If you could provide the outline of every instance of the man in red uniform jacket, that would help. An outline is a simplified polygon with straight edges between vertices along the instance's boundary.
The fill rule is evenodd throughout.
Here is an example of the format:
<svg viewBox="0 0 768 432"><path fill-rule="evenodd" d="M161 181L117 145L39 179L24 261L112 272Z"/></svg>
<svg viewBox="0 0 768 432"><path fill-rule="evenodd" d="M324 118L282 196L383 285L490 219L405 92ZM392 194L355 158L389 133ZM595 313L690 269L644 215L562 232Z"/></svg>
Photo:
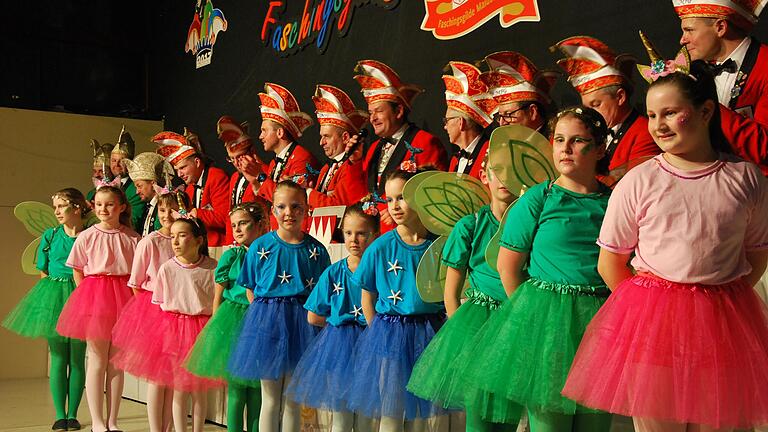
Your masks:
<svg viewBox="0 0 768 432"><path fill-rule="evenodd" d="M709 0L673 0L675 10L681 19L682 36L679 42L686 47L692 59L713 62L713 71L721 105L722 128L726 138L738 155L759 165L764 174L768 176L768 46L748 36L765 4L765 0L757 1L735 0L731 3Z"/></svg>
<svg viewBox="0 0 768 432"><path fill-rule="evenodd" d="M399 169L414 170L419 167L430 166L443 171L448 168L446 151L437 137L420 129L406 120L414 97L424 91L416 86L404 84L396 73L386 65L374 60L363 60L358 62L355 70L360 73L353 78L361 85L363 94L368 105L369 118L375 134L380 138L371 144L363 160L363 165L367 175L368 192L379 198L378 210L381 216L381 229L383 233L394 228L394 223L384 202L384 185L387 174Z"/></svg>
<svg viewBox="0 0 768 432"><path fill-rule="evenodd" d="M359 132L368 119L367 113L357 109L347 94L336 87L321 84L317 86L313 99L320 128L320 143L326 155L330 160L321 170L314 188L307 188L307 195L310 208L341 205L348 206L359 202L367 193L366 179L359 150L353 150L349 155L345 150L350 138Z"/></svg>
<svg viewBox="0 0 768 432"><path fill-rule="evenodd" d="M627 165L632 161L636 161L662 153L648 132L647 119L631 107L630 100L632 84L629 78L635 65L635 61L626 56L617 56L609 47L599 40L586 36L575 36L559 42L554 46L560 49L567 57L557 62L569 75L568 80L580 94L583 105L597 110L604 118L609 128L609 136L607 142L606 157L610 158L609 171Z"/></svg>
<svg viewBox="0 0 768 432"><path fill-rule="evenodd" d="M481 74L478 68L468 63L454 61L449 63L453 75L444 75L442 78L446 87L445 95L447 107L443 123L451 143L459 148L450 161L449 171L464 174L468 174L478 179L482 170L483 161L488 151L489 141L483 134L483 130L491 124L493 120L492 115L498 105L489 92L489 88L481 79Z"/></svg>
<svg viewBox="0 0 768 432"><path fill-rule="evenodd" d="M225 234L228 223L228 177L224 171L216 167L206 166L200 154L189 144L184 136L173 132L161 132L151 139L158 145L157 152L164 157L173 166L179 176L186 184L186 192L194 208L189 211L191 215L198 218L206 225L208 245L212 247L225 245Z"/></svg>
<svg viewBox="0 0 768 432"><path fill-rule="evenodd" d="M229 211L244 203L252 202L257 200L256 193L259 186L258 177L264 170L262 162L257 154L251 138L247 133L247 123L239 123L229 116L222 116L217 123L218 138L224 142L228 160L237 169L231 176L229 182ZM226 223L226 244L232 244L233 240L231 223Z"/></svg>

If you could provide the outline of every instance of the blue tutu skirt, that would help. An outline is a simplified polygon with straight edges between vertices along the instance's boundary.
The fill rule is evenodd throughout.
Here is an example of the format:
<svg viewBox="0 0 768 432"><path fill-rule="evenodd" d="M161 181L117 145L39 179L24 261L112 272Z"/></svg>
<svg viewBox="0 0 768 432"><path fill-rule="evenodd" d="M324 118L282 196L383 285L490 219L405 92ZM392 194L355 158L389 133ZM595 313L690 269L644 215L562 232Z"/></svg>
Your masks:
<svg viewBox="0 0 768 432"><path fill-rule="evenodd" d="M248 308L243 323L242 330L229 359L227 368L235 382L241 380L247 382L255 380L276 380L287 374L291 374L305 351L317 334L317 329L307 323L307 311L302 307L304 298L294 297L273 297L269 298L256 298Z"/></svg>
<svg viewBox="0 0 768 432"><path fill-rule="evenodd" d="M350 409L365 416L376 418L383 417L400 418L408 420L430 417L446 413L443 409L424 399L419 398L405 389L416 362L444 321L444 317L437 315L406 316L377 314L370 326L359 338L353 355L354 369L349 391L348 404Z"/></svg>
<svg viewBox="0 0 768 432"><path fill-rule="evenodd" d="M287 391L288 397L303 405L315 408L336 411L350 411L346 402L350 388L349 381L354 370L353 355L355 344L365 327L353 322L337 326L329 325L325 327L304 354L296 367Z"/></svg>

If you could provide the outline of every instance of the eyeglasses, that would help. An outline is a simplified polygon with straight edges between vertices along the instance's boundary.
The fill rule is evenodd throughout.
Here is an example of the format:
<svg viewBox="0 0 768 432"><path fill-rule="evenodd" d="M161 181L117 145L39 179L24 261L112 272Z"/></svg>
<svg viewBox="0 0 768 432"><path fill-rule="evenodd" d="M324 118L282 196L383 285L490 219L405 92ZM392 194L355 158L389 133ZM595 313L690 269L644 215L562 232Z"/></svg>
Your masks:
<svg viewBox="0 0 768 432"><path fill-rule="evenodd" d="M233 164L239 160L243 157L247 155L249 153L245 153L234 157L229 157L228 155L225 159L228 163L232 163Z"/></svg>
<svg viewBox="0 0 768 432"><path fill-rule="evenodd" d="M456 116L453 116L455 117L446 117L442 118L442 123L444 127L449 121L460 117Z"/></svg>
<svg viewBox="0 0 768 432"><path fill-rule="evenodd" d="M520 108L504 113L497 113L493 115L494 120L498 122L500 119L511 120L516 118L516 113L522 110L526 110L531 105L524 105L526 106L521 106Z"/></svg>

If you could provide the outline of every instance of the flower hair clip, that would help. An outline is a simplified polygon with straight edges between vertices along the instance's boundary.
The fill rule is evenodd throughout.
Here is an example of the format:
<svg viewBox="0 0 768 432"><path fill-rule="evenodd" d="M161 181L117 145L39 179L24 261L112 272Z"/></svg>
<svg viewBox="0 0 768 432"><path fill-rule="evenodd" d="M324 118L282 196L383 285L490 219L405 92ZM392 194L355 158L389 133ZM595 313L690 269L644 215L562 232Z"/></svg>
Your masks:
<svg viewBox="0 0 768 432"><path fill-rule="evenodd" d="M113 187L118 188L121 184L121 178L118 176L111 180L106 179L104 178L100 179L95 177L92 178L94 186L97 190L103 187Z"/></svg>
<svg viewBox="0 0 768 432"><path fill-rule="evenodd" d="M51 200L58 199L59 199L67 203L67 205L77 209L81 207L78 203L72 201L68 198L65 196L61 194L55 194L51 196Z"/></svg>
<svg viewBox="0 0 768 432"><path fill-rule="evenodd" d="M380 213L377 208L377 204L385 202L375 193L367 195L360 201L363 212L368 215L373 216L378 216Z"/></svg>
<svg viewBox="0 0 768 432"><path fill-rule="evenodd" d="M184 185L180 185L174 188L169 182L166 186L161 187L156 184L153 184L153 189L157 195L165 195L173 193L177 193L185 190Z"/></svg>
<svg viewBox="0 0 768 432"><path fill-rule="evenodd" d="M682 73L696 80L694 76L690 75L690 67L691 61L690 56L685 46L681 47L674 59L670 60L664 60L650 41L641 30L639 34L648 54L651 64L649 65L636 65L641 75L648 83L652 83L662 77L678 72Z"/></svg>

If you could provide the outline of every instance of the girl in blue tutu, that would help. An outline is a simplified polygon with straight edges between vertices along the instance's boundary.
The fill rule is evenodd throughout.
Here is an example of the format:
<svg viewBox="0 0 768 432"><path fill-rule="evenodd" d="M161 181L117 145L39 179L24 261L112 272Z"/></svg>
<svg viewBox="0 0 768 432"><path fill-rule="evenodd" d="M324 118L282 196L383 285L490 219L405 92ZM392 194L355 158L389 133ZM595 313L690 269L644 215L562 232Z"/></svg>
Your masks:
<svg viewBox="0 0 768 432"><path fill-rule="evenodd" d="M315 328L308 323L306 310L302 307L307 297L318 282L322 273L330 264L328 252L320 242L302 231L302 225L308 210L305 189L293 182L286 180L277 184L274 194L272 211L278 223L278 229L258 238L251 244L236 283L246 288L251 303L246 313L241 333L230 357L227 368L233 379L249 381L260 380L262 397L259 427L260 432L298 432L301 424L299 405L293 401L283 397L283 393L300 358L316 334ZM282 429L280 426L282 410Z"/></svg>
<svg viewBox="0 0 768 432"><path fill-rule="evenodd" d="M308 311L308 320L311 325L325 328L307 350L297 366L287 393L290 398L303 405L332 411L332 432L351 432L353 428L358 432L371 431L371 419L353 415L347 404L349 381L354 368L352 357L354 346L366 325L362 305L360 288L352 283L352 276L358 267L363 253L379 233L379 216L374 203L365 203L348 207L342 221L345 246L349 253L348 257L333 264L325 271L304 306Z"/></svg>
<svg viewBox="0 0 768 432"><path fill-rule="evenodd" d="M85 380L85 343L79 340L62 337L55 329L61 311L69 296L75 288L72 269L65 265L77 235L84 229L84 215L88 213L89 209L82 193L76 189L68 188L56 192L52 197L54 214L60 225L50 228L43 233L37 254L37 269L40 270L41 278L30 291L8 315L3 322L4 327L22 336L34 338L41 337L47 339L51 357L49 382L56 416L52 431L79 430L81 426L76 417L83 393Z"/></svg>
<svg viewBox="0 0 768 432"><path fill-rule="evenodd" d="M408 392L406 386L414 364L445 319L443 305L423 302L416 289L416 271L421 258L434 239L419 219L417 213L408 206L403 197L403 186L416 173L400 170L390 174L385 184L388 211L397 226L374 241L364 254L353 277L353 282L362 288L362 307L369 327L358 340L353 358L355 367L349 387L349 407L359 414L370 417L381 418L381 432L399 431L407 427L411 430L422 429L426 424L425 420L441 412L435 405Z"/></svg>
<svg viewBox="0 0 768 432"><path fill-rule="evenodd" d="M224 252L218 263L215 274L216 289L213 307L213 316L201 333L187 358L185 367L195 375L217 379L227 379L227 431L232 432L242 432L244 412L247 411L247 431L252 432L258 430L258 422L261 403L261 392L258 381L240 382L232 379L226 371L227 362L241 331L244 317L249 304L246 288L236 283L249 247L254 240L268 231L268 215L263 205L255 201L236 206L230 213L230 218L233 237L237 245Z"/></svg>

